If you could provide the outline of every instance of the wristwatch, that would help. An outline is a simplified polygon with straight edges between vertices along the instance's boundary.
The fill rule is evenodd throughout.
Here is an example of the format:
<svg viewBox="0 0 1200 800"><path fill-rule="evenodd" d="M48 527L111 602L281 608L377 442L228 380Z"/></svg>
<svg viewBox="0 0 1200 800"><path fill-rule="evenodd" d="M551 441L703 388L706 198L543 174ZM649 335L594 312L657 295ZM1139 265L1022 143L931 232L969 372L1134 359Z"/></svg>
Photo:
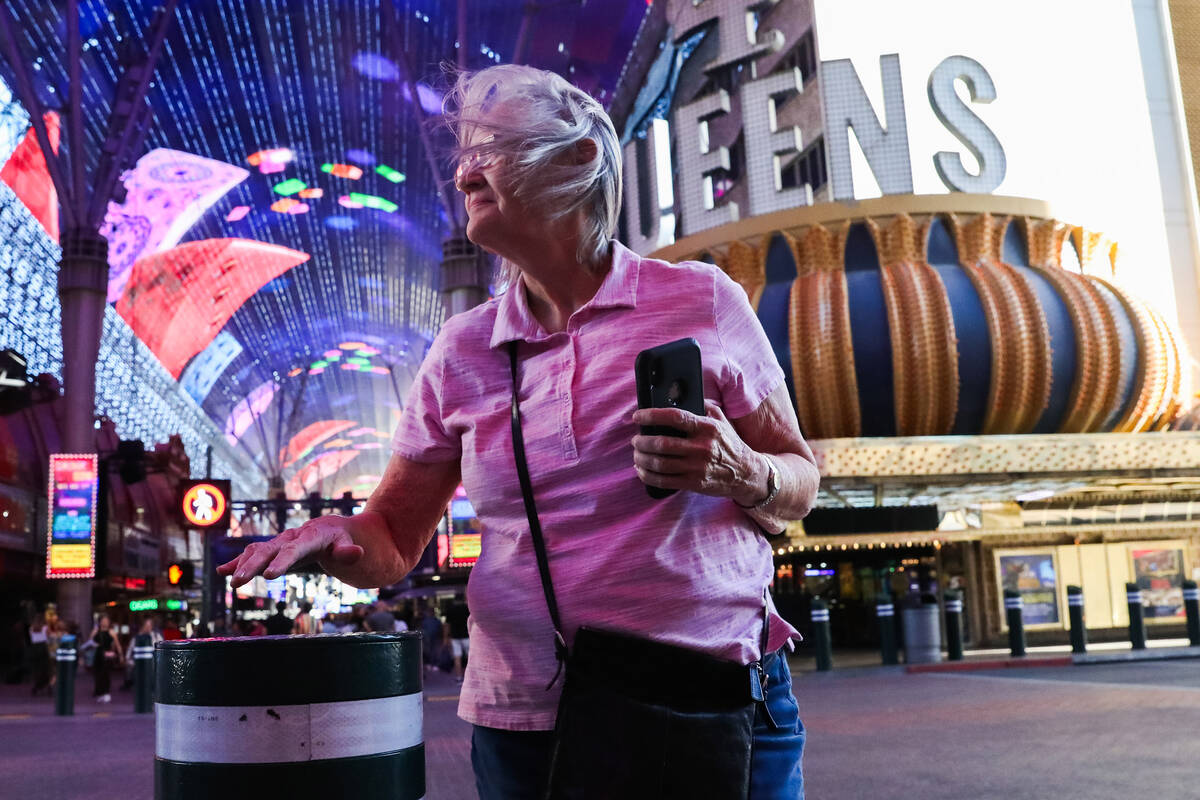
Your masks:
<svg viewBox="0 0 1200 800"><path fill-rule="evenodd" d="M780 490L780 483L778 471L773 459L769 455L763 454L768 466L767 494L764 499L752 505L747 506L739 503L737 504L743 508L750 509L760 509L768 505L775 500Z"/></svg>

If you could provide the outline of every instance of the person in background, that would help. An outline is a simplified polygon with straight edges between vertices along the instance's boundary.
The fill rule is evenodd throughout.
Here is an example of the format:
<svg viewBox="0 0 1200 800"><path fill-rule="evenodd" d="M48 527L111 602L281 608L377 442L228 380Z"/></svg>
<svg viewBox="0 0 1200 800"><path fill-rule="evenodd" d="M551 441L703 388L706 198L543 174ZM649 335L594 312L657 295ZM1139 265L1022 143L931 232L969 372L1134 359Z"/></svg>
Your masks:
<svg viewBox="0 0 1200 800"><path fill-rule="evenodd" d="M363 603L359 603L352 606L350 615L347 624L348 632L361 632L366 630L366 626L365 621L371 610L371 605Z"/></svg>
<svg viewBox="0 0 1200 800"><path fill-rule="evenodd" d="M410 603L407 601L394 605L392 611L395 622L394 627L394 631L399 632L404 632L412 629L414 622Z"/></svg>
<svg viewBox="0 0 1200 800"><path fill-rule="evenodd" d="M57 679L57 651L67 631L64 621L58 617L56 608L52 603L46 610L47 629L48 669L50 673L48 693L52 695Z"/></svg>
<svg viewBox="0 0 1200 800"><path fill-rule="evenodd" d="M316 631L315 619L312 615L312 604L306 601L301 604L299 612L295 618L290 633L298 635L305 635L315 633Z"/></svg>
<svg viewBox="0 0 1200 800"><path fill-rule="evenodd" d="M90 638L95 644L95 652L93 664L94 684L93 697L100 703L111 703L111 671L121 665L123 658L120 642L112 630L110 616L102 613Z"/></svg>
<svg viewBox="0 0 1200 800"><path fill-rule="evenodd" d="M163 639L167 641L181 640L185 637L173 617L168 615L161 629Z"/></svg>
<svg viewBox="0 0 1200 800"><path fill-rule="evenodd" d="M378 601L373 606L373 611L365 619L365 630L372 632L394 632L395 628L395 619L392 613L383 601Z"/></svg>
<svg viewBox="0 0 1200 800"><path fill-rule="evenodd" d="M432 600L420 609L418 617L418 624L423 636L423 657L427 670L436 669L437 659L437 652L442 643L442 628L443 624L437 613Z"/></svg>
<svg viewBox="0 0 1200 800"><path fill-rule="evenodd" d="M468 626L469 610L465 599L456 596L446 611L446 621L453 660L453 674L457 682L462 682L464 673L464 659L469 658L470 643Z"/></svg>
<svg viewBox="0 0 1200 800"><path fill-rule="evenodd" d="M49 627L44 614L40 613L35 616L29 632L30 642L30 660L33 681L31 693L34 697L43 692L50 694L50 660L48 648Z"/></svg>
<svg viewBox="0 0 1200 800"><path fill-rule="evenodd" d="M130 641L130 648L126 651L132 653L132 648L137 646L137 636L148 635L152 646L163 639L162 635L156 630L154 617L147 616L142 619L141 624ZM124 690L132 688L134 681L134 675L137 661L131 657L125 660L125 679L120 689Z"/></svg>
<svg viewBox="0 0 1200 800"><path fill-rule="evenodd" d="M293 620L285 615L286 603L282 600L276 602L275 606L276 612L266 620L266 630L268 635L286 635L292 632Z"/></svg>

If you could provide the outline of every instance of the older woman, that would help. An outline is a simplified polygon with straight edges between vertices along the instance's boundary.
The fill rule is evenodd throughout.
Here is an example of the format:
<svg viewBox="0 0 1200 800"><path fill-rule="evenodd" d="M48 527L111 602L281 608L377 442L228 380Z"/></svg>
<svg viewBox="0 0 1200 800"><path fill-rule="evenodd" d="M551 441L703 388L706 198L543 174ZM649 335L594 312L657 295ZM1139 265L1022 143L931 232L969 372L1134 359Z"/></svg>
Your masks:
<svg viewBox="0 0 1200 800"><path fill-rule="evenodd" d="M218 569L240 585L259 573L273 579L298 563L314 560L342 581L365 587L393 584L416 564L460 479L485 528L482 551L468 584L472 649L458 713L474 726L472 757L481 798L540 798L547 778L560 684L546 690L557 672L552 626L514 464L509 344L516 342L516 385L527 461L567 645L581 625L619 631L744 665L764 659L768 710L753 723L752 798L802 797L801 754L804 740L785 655L797 633L767 602L768 636L763 649L764 595L773 571L768 532L806 514L815 497L819 476L800 432L773 352L742 290L712 265L692 262L675 265L639 257L612 239L620 200L622 150L611 122L598 102L552 73L506 65L459 77L449 115L461 148L456 184L466 199L468 238L500 258L503 295L445 322L421 368L393 441L394 456L362 514L352 517L324 516L257 545ZM702 351L706 416L673 409L637 409L632 365L640 350L688 335L698 340ZM685 438L639 435L646 424L683 430ZM680 490L666 499L651 499L645 486Z"/></svg>

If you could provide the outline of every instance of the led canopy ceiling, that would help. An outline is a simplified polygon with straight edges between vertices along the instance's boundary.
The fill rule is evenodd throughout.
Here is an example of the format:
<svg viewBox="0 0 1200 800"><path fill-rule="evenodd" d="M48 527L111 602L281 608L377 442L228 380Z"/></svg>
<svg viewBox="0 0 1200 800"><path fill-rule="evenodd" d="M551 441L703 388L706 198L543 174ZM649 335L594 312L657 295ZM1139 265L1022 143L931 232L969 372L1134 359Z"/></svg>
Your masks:
<svg viewBox="0 0 1200 800"><path fill-rule="evenodd" d="M143 156L125 178L126 201L120 205L110 202L102 231L109 242L109 279L108 302L117 302L125 290L134 262L143 256L168 250L176 245L208 208L249 176L249 171L216 160L166 148L158 148Z"/></svg>

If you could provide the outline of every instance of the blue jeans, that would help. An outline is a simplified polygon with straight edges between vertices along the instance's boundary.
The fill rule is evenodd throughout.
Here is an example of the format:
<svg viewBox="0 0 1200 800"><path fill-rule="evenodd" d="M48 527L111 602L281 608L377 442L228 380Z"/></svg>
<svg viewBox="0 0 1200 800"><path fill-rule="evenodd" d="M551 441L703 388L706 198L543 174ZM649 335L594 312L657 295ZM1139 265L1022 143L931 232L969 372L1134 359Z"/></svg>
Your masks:
<svg viewBox="0 0 1200 800"><path fill-rule="evenodd" d="M767 707L778 728L772 728L761 713L755 722L751 778L751 800L803 800L802 754L805 741L805 729L799 718L798 706L792 690L785 648L767 657L766 668L768 675ZM540 800L546 783L553 731L521 732L474 726L471 757L480 800Z"/></svg>

